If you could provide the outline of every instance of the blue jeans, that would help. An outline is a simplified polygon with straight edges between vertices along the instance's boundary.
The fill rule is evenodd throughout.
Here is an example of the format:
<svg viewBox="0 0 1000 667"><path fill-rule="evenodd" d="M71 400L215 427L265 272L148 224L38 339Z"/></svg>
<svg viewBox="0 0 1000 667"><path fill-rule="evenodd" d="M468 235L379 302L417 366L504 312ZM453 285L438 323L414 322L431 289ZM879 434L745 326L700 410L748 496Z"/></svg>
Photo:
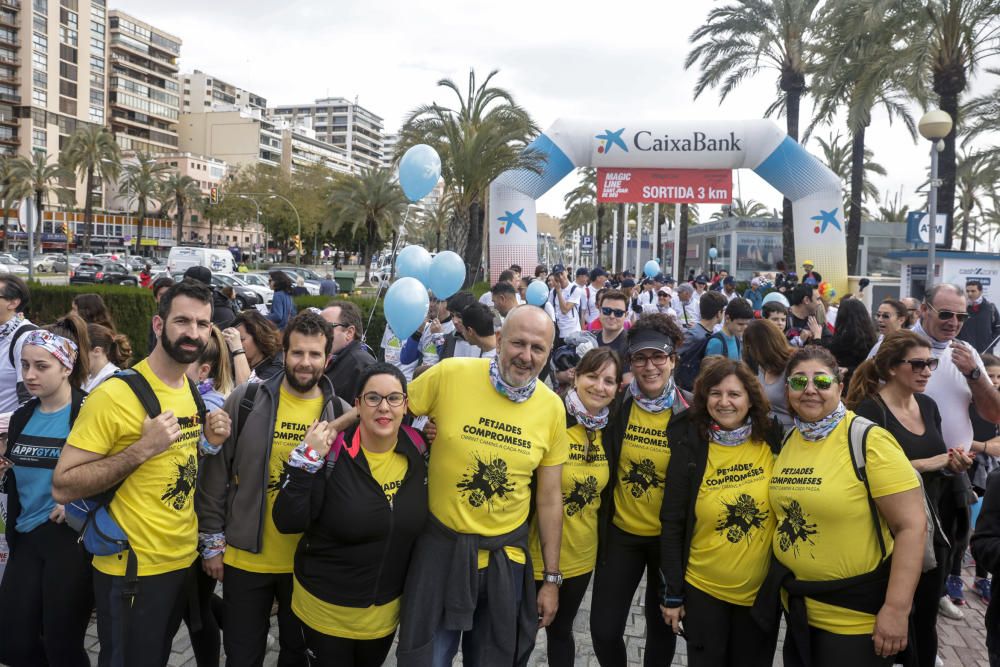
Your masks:
<svg viewBox="0 0 1000 667"><path fill-rule="evenodd" d="M468 631L438 629L434 634L432 667L450 667L461 643L463 658L463 666L468 667L478 667L481 647L483 639L482 635L483 627L482 618L489 613L486 568L478 572L479 588L477 603L473 618L473 628ZM519 607L522 599L524 568L523 564L511 562L514 589L515 607ZM514 636L511 641L517 641Z"/></svg>

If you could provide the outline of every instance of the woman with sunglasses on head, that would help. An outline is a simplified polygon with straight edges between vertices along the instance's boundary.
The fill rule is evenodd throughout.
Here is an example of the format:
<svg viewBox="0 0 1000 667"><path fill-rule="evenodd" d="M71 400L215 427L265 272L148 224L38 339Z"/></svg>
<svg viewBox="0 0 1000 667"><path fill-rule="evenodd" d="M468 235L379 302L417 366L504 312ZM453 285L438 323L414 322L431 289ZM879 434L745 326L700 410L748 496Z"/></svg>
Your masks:
<svg viewBox="0 0 1000 667"><path fill-rule="evenodd" d="M668 665L673 657L676 639L659 612L658 586L660 562L660 510L670 452L666 430L670 421L687 408L687 403L674 383L675 351L683 336L673 318L656 312L641 315L628 332L628 351L633 379L616 403L613 418L604 432L603 443L613 477L602 495L598 561L595 573L590 626L595 653L602 667L622 667L627 663L624 632L632 600L643 573L647 575L645 602L646 634L644 665Z"/></svg>
<svg viewBox="0 0 1000 667"><path fill-rule="evenodd" d="M785 374L786 365L794 350L778 325L771 321L765 319L750 321L743 335L743 358L752 370L756 370L758 380L770 405L771 415L780 422L783 432L786 433L793 428L794 422L788 407L786 391Z"/></svg>
<svg viewBox="0 0 1000 667"><path fill-rule="evenodd" d="M83 667L91 664L83 644L93 605L91 559L78 540L79 535L65 523L65 509L51 498L52 475L59 455L86 395L80 387L87 377L88 343L86 323L72 312L52 325L26 333L21 355L22 377L32 397L11 415L5 450L0 446L0 491L7 493L6 539L11 551L0 589L0 663L17 667L40 665Z"/></svg>
<svg viewBox="0 0 1000 667"><path fill-rule="evenodd" d="M598 540L598 515L602 494L610 479L610 470L602 439L602 431L608 422L610 405L615 398L620 377L620 361L616 353L604 346L587 351L576 366L573 385L564 398L570 453L568 461L562 466L563 516L560 564L563 580L559 590L559 605L557 613L551 624L546 627L548 662L552 667L573 667L575 656L573 626L576 615L590 582L597 558ZM536 587L541 588L543 581L543 563L537 520L533 520L529 540L535 573Z"/></svg>
<svg viewBox="0 0 1000 667"><path fill-rule="evenodd" d="M753 372L740 361L717 356L706 359L695 383L691 409L671 420L668 430L671 453L661 514L661 571L665 584L660 612L675 634L684 633L691 667L771 667L777 639L777 627L766 633L751 616L751 607L768 570L775 522L768 498L768 486L775 454L780 447L781 431L769 415L769 404Z"/></svg>
<svg viewBox="0 0 1000 667"><path fill-rule="evenodd" d="M963 474L973 460L960 450L947 450L941 430L941 416L935 402L922 393L939 362L931 354L931 348L927 340L910 331L902 330L886 335L874 358L865 361L856 371L845 402L858 414L886 429L900 445L915 470L920 473L928 503L936 515L943 495L951 484L946 472ZM948 542L940 530L935 529L934 536L937 566L921 575L913 599L914 646L909 651L916 655L918 667L935 666L938 645L936 627L940 595L947 569Z"/></svg>
<svg viewBox="0 0 1000 667"><path fill-rule="evenodd" d="M920 484L903 450L887 431L864 421L852 426L856 416L841 403L841 380L835 358L821 346L808 346L795 352L787 366L787 391L796 426L787 438L775 462L768 495L777 523L773 545L774 561L757 601L761 611L771 612L779 592L789 620L782 658L786 667L849 665L859 667L892 665L892 657L904 649L908 642L909 611L922 566L926 525ZM861 426L866 427L861 443L857 442ZM857 465L852 445L861 452Z"/></svg>
<svg viewBox="0 0 1000 667"><path fill-rule="evenodd" d="M302 623L305 641L313 667L375 667L383 663L391 646L398 622L402 592L413 544L422 531L428 513L426 447L418 432L401 424L407 411L406 380L399 369L387 363L375 363L361 372L355 404L360 421L338 435L333 422L319 422L310 427L301 445L292 452L273 510L274 525L283 533L304 533L295 554L292 610Z"/></svg>

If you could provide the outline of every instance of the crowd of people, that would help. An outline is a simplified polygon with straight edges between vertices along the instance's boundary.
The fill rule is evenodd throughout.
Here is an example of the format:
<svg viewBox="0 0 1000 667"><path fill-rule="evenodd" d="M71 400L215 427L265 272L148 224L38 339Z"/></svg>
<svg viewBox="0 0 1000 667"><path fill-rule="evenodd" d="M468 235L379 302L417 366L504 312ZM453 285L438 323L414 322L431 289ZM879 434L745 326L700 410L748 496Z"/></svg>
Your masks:
<svg viewBox="0 0 1000 667"><path fill-rule="evenodd" d="M581 603L592 587L588 631L601 666L626 666L625 631L635 593L645 578L644 665L670 665L679 635L687 642L688 665L772 665L784 616L783 663L787 665L938 665L937 615L960 618L966 592L960 571L970 540L977 567L973 590L991 604L986 623L991 664L1000 665L1000 621L990 599L1000 551L1000 476L990 474L1000 453L1000 359L989 354L1000 335L1000 318L978 283L933 285L921 301L884 300L873 317L858 294L836 298L809 262L799 282L792 272L755 277L741 294L732 275L652 276L642 281L596 269L537 266L534 279L548 283L548 299L540 306L526 304L528 280L512 265L479 300L469 291L432 301L425 324L402 341L388 327L376 359L365 344L364 314L347 299L296 312L287 278L272 275L276 302L269 313L236 310L210 287L211 274L195 266L181 281L155 281L150 353L139 361L99 295L80 295L67 315L42 328L29 321L30 291L21 278L0 274L0 411L8 420L0 461L10 556L0 587L0 663L12 665L89 665L84 634L95 608L102 667L165 665L182 621L199 665L263 665L275 615L280 665L371 666L383 665L394 645L398 665L449 666L460 650L465 665L523 665L544 628L549 665L574 665ZM970 507L985 495L974 535Z"/></svg>

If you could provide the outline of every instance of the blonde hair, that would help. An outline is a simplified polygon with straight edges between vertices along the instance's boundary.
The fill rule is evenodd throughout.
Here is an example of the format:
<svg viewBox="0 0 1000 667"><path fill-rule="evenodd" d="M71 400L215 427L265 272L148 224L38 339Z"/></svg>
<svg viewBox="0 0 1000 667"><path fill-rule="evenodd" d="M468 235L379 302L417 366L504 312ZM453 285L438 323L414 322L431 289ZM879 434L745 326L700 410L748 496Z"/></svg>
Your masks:
<svg viewBox="0 0 1000 667"><path fill-rule="evenodd" d="M234 388L233 369L227 345L221 331L217 326L213 325L210 337L206 346L198 360L198 364L210 364L209 377L213 383L214 389L224 396L228 396Z"/></svg>

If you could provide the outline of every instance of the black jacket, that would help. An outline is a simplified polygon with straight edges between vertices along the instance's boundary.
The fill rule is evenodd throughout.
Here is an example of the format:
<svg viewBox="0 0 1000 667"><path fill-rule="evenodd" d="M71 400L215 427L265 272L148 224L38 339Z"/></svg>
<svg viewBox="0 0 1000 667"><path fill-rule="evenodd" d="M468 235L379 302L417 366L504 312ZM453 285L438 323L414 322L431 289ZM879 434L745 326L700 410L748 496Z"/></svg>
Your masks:
<svg viewBox="0 0 1000 667"><path fill-rule="evenodd" d="M991 342L995 341L1000 334L1000 316L994 304L983 298L981 304L975 305L971 304L967 306L968 319L962 326L957 338L969 343L981 354L990 352L989 346Z"/></svg>
<svg viewBox="0 0 1000 667"><path fill-rule="evenodd" d="M992 598L987 610L985 621L986 629L986 644L992 653L997 650L1000 637L1000 621L998 609L1000 605L1000 555L1000 471L995 471L988 476L986 493L974 533L971 539L971 550L976 563L986 568L992 575Z"/></svg>
<svg viewBox="0 0 1000 667"><path fill-rule="evenodd" d="M8 544L12 550L18 537L14 527L21 512L21 508L16 483L16 466L7 471L6 475L0 478L0 492L7 493L7 510L5 535ZM23 429L27 425L40 402L37 398L33 398L20 406L11 416L8 427L7 442L8 449L16 443ZM78 388L73 387L71 397L70 426L74 423L87 394Z"/></svg>
<svg viewBox="0 0 1000 667"><path fill-rule="evenodd" d="M286 479L277 495L272 514L275 526L282 533L304 533L296 550L294 570L297 579L309 593L330 604L357 607L387 604L402 594L414 541L423 532L428 513L426 458L401 428L395 450L407 457L409 466L406 475L391 504L387 503L383 490L373 477L364 456L352 456L347 448L342 449L332 469L311 473L286 465ZM345 442L351 443L356 427L344 433Z"/></svg>
<svg viewBox="0 0 1000 667"><path fill-rule="evenodd" d="M690 412L682 412L670 421L667 431L671 456L668 466L665 485L666 490L660 515L661 525L660 571L662 580L666 583L666 594L672 597L683 597L684 580L696 518L695 506L707 466L708 444L699 434ZM780 424L776 422L766 437L766 443L776 455L780 449L782 436Z"/></svg>
<svg viewBox="0 0 1000 667"><path fill-rule="evenodd" d="M360 340L354 340L335 355L325 373L332 383L337 395L349 404L353 405L357 392L357 381L362 371L375 362L374 358L365 348Z"/></svg>
<svg viewBox="0 0 1000 667"><path fill-rule="evenodd" d="M232 302L228 299L219 291L213 288L213 308L212 323L219 327L220 330L229 326L236 316L233 307Z"/></svg>

